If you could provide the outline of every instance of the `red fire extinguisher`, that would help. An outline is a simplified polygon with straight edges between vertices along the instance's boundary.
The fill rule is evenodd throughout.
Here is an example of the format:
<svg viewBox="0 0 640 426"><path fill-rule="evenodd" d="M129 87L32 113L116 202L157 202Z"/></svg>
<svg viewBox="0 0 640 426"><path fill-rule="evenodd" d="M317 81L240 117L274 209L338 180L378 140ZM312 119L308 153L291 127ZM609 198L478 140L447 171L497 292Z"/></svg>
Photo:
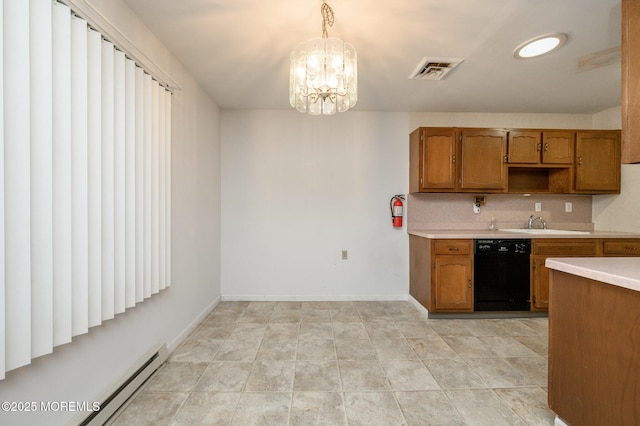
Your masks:
<svg viewBox="0 0 640 426"><path fill-rule="evenodd" d="M391 198L390 203L391 212L393 227L398 228L402 228L403 208L403 200L405 200L404 195L396 195Z"/></svg>

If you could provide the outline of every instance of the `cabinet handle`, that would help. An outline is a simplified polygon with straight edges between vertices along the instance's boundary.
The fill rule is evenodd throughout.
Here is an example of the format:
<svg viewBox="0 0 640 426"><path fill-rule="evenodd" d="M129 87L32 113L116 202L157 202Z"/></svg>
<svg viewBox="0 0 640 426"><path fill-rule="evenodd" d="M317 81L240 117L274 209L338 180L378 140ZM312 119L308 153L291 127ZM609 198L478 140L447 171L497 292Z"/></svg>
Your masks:
<svg viewBox="0 0 640 426"><path fill-rule="evenodd" d="M505 155L504 158L504 163L508 163L508 155Z"/></svg>
<svg viewBox="0 0 640 426"><path fill-rule="evenodd" d="M578 165L582 165L582 164L583 159L581 155L578 159Z"/></svg>
<svg viewBox="0 0 640 426"><path fill-rule="evenodd" d="M628 246L623 248L626 250L629 251L637 251L638 249L638 247L630 246Z"/></svg>
<svg viewBox="0 0 640 426"><path fill-rule="evenodd" d="M539 153L542 149L542 143L538 143L537 146L537 150Z"/></svg>
<svg viewBox="0 0 640 426"><path fill-rule="evenodd" d="M548 143L545 143L544 150L546 152L548 151L549 145Z"/></svg>
<svg viewBox="0 0 640 426"><path fill-rule="evenodd" d="M452 155L452 163L456 163L456 155L454 155L456 154Z"/></svg>
<svg viewBox="0 0 640 426"><path fill-rule="evenodd" d="M472 287L472 283L471 280L468 280L468 288L471 288Z"/></svg>
<svg viewBox="0 0 640 426"><path fill-rule="evenodd" d="M457 247L449 247L449 249L447 250L452 251L459 251L459 248Z"/></svg>

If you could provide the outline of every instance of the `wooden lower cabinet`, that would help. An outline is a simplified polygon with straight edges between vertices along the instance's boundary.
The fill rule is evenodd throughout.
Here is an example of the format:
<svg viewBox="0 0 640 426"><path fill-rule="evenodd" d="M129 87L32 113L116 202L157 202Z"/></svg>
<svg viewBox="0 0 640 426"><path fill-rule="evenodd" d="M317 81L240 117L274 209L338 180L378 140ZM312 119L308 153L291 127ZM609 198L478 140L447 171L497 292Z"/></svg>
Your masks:
<svg viewBox="0 0 640 426"><path fill-rule="evenodd" d="M438 239L434 240L410 235L410 294L431 312L473 312L473 240Z"/></svg>
<svg viewBox="0 0 640 426"><path fill-rule="evenodd" d="M409 234L410 252L410 295L431 312L473 312L474 302L474 272L473 239L430 239ZM531 246L530 269L531 291L531 311L547 311L549 307L549 269L545 267L546 258L559 257L640 256L640 238L533 238Z"/></svg>
<svg viewBox="0 0 640 426"><path fill-rule="evenodd" d="M550 257L574 257L597 256L599 253L598 239L533 239L531 253L531 311L544 311L548 310L549 304L549 270L545 265L546 259Z"/></svg>
<svg viewBox="0 0 640 426"><path fill-rule="evenodd" d="M432 285L433 295L433 306L435 311L473 311L473 263L470 255L435 255L433 265Z"/></svg>

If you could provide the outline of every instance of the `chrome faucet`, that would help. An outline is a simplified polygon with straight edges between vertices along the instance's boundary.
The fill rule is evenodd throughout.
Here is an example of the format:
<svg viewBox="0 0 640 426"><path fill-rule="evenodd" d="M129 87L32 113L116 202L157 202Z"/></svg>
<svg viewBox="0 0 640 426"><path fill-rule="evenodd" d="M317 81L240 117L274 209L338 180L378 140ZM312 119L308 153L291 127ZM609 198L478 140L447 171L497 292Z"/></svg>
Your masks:
<svg viewBox="0 0 640 426"><path fill-rule="evenodd" d="M545 220L540 216L536 218L535 219L533 215L531 215L528 220L528 221L527 225L528 229L533 229L535 222L539 220L542 225L542 229L547 229L547 224Z"/></svg>

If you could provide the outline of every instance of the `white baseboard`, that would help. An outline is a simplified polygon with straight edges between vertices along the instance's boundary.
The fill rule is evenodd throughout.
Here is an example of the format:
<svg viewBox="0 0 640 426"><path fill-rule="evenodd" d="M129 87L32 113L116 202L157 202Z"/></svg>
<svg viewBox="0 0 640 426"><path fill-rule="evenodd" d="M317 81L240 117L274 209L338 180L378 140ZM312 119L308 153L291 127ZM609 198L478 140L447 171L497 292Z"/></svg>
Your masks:
<svg viewBox="0 0 640 426"><path fill-rule="evenodd" d="M570 426L558 416L556 415L554 422L554 426Z"/></svg>
<svg viewBox="0 0 640 426"><path fill-rule="evenodd" d="M222 295L222 301L408 301L409 294L377 294L355 295L274 295L237 295L232 294L228 295Z"/></svg>
<svg viewBox="0 0 640 426"><path fill-rule="evenodd" d="M203 310L182 332L166 346L170 355L195 329L213 310L221 301L221 297L219 295L214 301Z"/></svg>
<svg viewBox="0 0 640 426"><path fill-rule="evenodd" d="M408 300L414 307L427 316L429 315L429 311L412 296L410 295L408 295Z"/></svg>

